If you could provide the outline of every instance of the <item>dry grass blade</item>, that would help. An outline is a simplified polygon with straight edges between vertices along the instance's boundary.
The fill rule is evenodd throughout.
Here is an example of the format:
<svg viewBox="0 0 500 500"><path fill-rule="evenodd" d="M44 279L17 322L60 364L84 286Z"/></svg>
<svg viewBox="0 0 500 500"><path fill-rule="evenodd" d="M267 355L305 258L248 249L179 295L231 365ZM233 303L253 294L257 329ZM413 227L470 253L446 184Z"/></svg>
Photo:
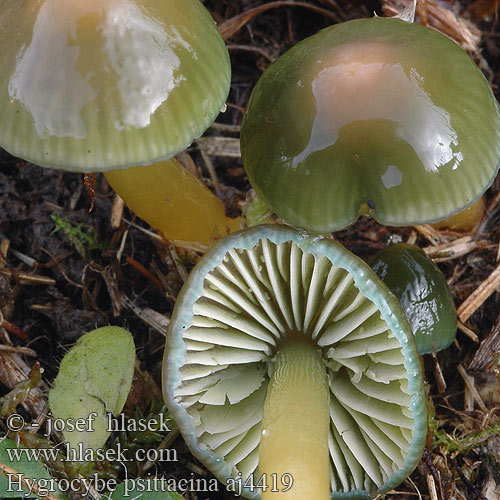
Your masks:
<svg viewBox="0 0 500 500"><path fill-rule="evenodd" d="M259 14L268 10L284 6L303 7L321 14L335 22L341 22L339 16L327 10L310 4L305 2L285 0L268 3L248 10L222 22L219 26L219 30L224 40L228 39L236 33L246 24Z"/></svg>
<svg viewBox="0 0 500 500"><path fill-rule="evenodd" d="M475 386L474 379L469 375L467 373L465 369L462 365L458 365L458 371L464 381L466 387L472 396L483 412L487 413L487 409L485 404L477 390Z"/></svg>
<svg viewBox="0 0 500 500"><path fill-rule="evenodd" d="M0 344L0 351L7 352L16 353L22 355L33 357L35 357L38 355L37 352L32 349L25 347L20 346L22 347L11 346Z"/></svg>
<svg viewBox="0 0 500 500"><path fill-rule="evenodd" d="M27 273L9 269L0 269L0 273L5 275L12 276L19 280L20 284L27 285L55 285L56 283L55 279L43 276L35 275Z"/></svg>
<svg viewBox="0 0 500 500"><path fill-rule="evenodd" d="M500 285L500 265L495 268L495 269L463 303L457 308L457 316L461 322L465 323L470 317Z"/></svg>
<svg viewBox="0 0 500 500"><path fill-rule="evenodd" d="M240 143L239 139L224 137L203 137L196 140L196 143L200 150L209 155L225 157L241 158Z"/></svg>

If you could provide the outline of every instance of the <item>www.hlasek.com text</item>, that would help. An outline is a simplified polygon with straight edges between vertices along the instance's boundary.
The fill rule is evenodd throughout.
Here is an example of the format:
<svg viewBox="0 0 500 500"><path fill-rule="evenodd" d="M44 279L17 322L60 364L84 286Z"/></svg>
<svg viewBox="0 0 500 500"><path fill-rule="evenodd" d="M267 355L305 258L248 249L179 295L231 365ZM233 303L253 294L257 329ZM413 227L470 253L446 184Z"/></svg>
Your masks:
<svg viewBox="0 0 500 500"><path fill-rule="evenodd" d="M123 448L121 443L117 443L116 447L107 449L97 449L85 448L83 443L79 443L76 448L72 448L69 443L63 443L60 447L48 448L7 448L6 450L8 457L11 462L18 462L23 460L32 461L54 462L59 460L66 462L103 462L103 461L124 463L136 461L165 462L178 462L177 449L164 448L137 449L130 453L128 448Z"/></svg>

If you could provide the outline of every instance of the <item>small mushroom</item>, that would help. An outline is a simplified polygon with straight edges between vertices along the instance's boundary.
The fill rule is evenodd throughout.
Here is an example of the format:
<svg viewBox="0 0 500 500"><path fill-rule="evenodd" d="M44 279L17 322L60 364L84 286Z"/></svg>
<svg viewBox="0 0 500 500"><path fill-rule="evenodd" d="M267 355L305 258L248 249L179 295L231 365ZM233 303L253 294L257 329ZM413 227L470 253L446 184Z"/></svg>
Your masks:
<svg viewBox="0 0 500 500"><path fill-rule="evenodd" d="M292 224L319 232L327 232L344 227L356 220L360 214L369 214L386 225L406 225L438 221L473 204L489 186L496 175L500 158L500 115L498 105L486 79L467 54L447 37L423 26L392 18L376 18L349 21L329 27L299 43L275 61L264 73L253 90L242 125L241 146L245 169L254 188L276 213Z"/></svg>
<svg viewBox="0 0 500 500"><path fill-rule="evenodd" d="M206 130L220 112L228 93L230 81L229 57L223 41L211 16L199 0L30 0L23 2L7 0L2 3L0 18L2 42L0 85L0 146L10 153L42 166L87 173L120 169L166 160L187 147ZM135 205L144 206L141 215L147 219L147 209L155 214L167 210L170 219L176 217L175 211L168 212L170 194L162 189L187 189L179 199L181 210L206 229L199 237L205 245L214 235L222 236L239 224L225 216L222 203L194 178L180 187L185 177L174 160L169 160L151 174L141 170L135 171L136 186L143 185L145 192L135 195ZM121 192L120 184L129 185L131 172L121 171L112 174L111 184ZM170 239L169 220L152 224ZM200 211L200 198L206 201L205 211ZM188 239L176 233L174 239Z"/></svg>
<svg viewBox="0 0 500 500"><path fill-rule="evenodd" d="M163 364L163 388L166 401L191 451L225 484L242 488L244 497L268 499L279 493L289 499L370 498L397 486L414 468L421 457L427 430L427 408L420 365L411 331L400 305L382 282L366 264L337 243L325 238L307 236L289 228L277 226L258 226L223 238L193 269L177 300L168 331Z"/></svg>
<svg viewBox="0 0 500 500"><path fill-rule="evenodd" d="M439 351L448 347L453 341L456 335L457 325L456 311L453 299L444 276L439 269L418 246L409 244L396 244L385 248L375 255L370 261L372 268L394 294L402 306L414 334L418 353L423 354Z"/></svg>

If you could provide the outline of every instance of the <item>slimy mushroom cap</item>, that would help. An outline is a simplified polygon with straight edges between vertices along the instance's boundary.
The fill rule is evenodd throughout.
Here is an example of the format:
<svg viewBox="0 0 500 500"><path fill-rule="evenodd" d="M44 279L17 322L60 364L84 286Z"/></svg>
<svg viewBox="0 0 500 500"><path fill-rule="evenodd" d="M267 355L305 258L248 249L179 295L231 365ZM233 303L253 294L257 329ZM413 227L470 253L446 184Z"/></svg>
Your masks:
<svg viewBox="0 0 500 500"><path fill-rule="evenodd" d="M331 26L302 41L279 58L265 71L253 91L242 125L241 139L244 164L253 187L276 213L294 225L319 232L337 230L355 221L360 214L369 214L385 225L405 225L438 221L473 204L494 180L500 161L500 117L498 105L486 79L468 55L444 35L419 25L392 18L373 18L356 20Z"/></svg>
<svg viewBox="0 0 500 500"><path fill-rule="evenodd" d="M39 165L83 172L92 172L147 164L170 157L190 145L193 140L201 135L219 113L228 94L230 79L229 56L211 15L198 0L28 0L23 2L8 0L3 2L0 23L2 42L0 85L0 146L10 153Z"/></svg>

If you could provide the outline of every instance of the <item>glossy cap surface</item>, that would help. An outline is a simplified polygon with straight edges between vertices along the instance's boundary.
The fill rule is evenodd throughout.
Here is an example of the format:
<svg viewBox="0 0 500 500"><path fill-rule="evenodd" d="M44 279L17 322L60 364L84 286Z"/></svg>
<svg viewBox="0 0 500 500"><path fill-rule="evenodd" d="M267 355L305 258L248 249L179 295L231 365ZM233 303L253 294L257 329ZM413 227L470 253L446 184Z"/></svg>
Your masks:
<svg viewBox="0 0 500 500"><path fill-rule="evenodd" d="M454 302L444 276L439 269L425 254L418 246L407 244L396 244L388 247L379 252L371 261L372 268L394 294L401 304L414 334L418 353L423 354L439 351L448 347L455 339L457 327L457 318Z"/></svg>
<svg viewBox="0 0 500 500"><path fill-rule="evenodd" d="M253 187L278 215L295 225L322 232L342 228L355 220L362 213L369 213L382 223L390 225L404 225L435 221L446 217L473 203L488 187L496 174L500 157L500 117L497 103L487 81L468 55L446 37L432 30L396 19L374 18L351 21L327 28L296 45L268 68L255 87L246 112L241 135L244 164Z"/></svg>
<svg viewBox="0 0 500 500"><path fill-rule="evenodd" d="M0 12L0 68L0 146L12 154L44 166L87 172L145 164L167 158L184 149L210 125L218 114L227 96L230 80L229 57L223 41L211 16L199 0L4 0Z"/></svg>

